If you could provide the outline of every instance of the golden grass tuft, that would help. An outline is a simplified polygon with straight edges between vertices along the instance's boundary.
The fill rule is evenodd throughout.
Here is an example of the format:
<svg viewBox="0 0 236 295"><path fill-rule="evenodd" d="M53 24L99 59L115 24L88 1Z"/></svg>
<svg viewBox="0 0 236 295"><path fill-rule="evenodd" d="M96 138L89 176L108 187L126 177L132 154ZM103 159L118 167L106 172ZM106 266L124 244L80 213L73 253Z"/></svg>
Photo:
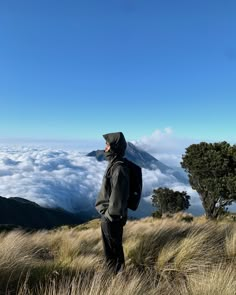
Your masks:
<svg viewBox="0 0 236 295"><path fill-rule="evenodd" d="M225 264L220 264L203 272L199 272L190 276L188 279L189 293L187 294L194 295L236 295L236 271L235 264L223 265Z"/></svg>
<svg viewBox="0 0 236 295"><path fill-rule="evenodd" d="M17 230L0 234L0 294L8 294L31 295L77 294L84 295L119 295L123 294L172 295L178 294L185 295L235 295L236 267L236 224L232 222L214 222L201 218L188 223L176 217L164 219L155 219L150 217L142 220L128 221L124 229L124 247L127 269L122 273L114 277L105 272L103 266L103 254L100 227L100 221L96 220L78 227L62 227L56 230L28 233Z"/></svg>
<svg viewBox="0 0 236 295"><path fill-rule="evenodd" d="M232 230L226 237L225 245L227 258L236 262L236 231L234 231Z"/></svg>

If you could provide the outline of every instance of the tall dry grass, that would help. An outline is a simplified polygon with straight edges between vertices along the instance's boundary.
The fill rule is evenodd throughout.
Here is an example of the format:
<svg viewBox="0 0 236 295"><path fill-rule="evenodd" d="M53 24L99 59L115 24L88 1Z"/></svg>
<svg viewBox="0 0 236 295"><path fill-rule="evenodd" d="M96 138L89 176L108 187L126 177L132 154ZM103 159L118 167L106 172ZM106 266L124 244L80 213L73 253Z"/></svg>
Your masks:
<svg viewBox="0 0 236 295"><path fill-rule="evenodd" d="M126 262L126 271L116 276L111 276L104 271L102 245L99 225L99 221L93 221L87 224L73 228L64 227L57 230L28 233L21 231L14 231L0 234L0 294L38 295L71 294L91 295L150 294L170 295L174 294L191 295L199 294L214 295L236 295L236 223L231 222L225 223L208 222L195 218L192 223L187 223L174 218L161 220L156 220L152 218L146 218L138 221L129 221L124 229L124 247Z"/></svg>

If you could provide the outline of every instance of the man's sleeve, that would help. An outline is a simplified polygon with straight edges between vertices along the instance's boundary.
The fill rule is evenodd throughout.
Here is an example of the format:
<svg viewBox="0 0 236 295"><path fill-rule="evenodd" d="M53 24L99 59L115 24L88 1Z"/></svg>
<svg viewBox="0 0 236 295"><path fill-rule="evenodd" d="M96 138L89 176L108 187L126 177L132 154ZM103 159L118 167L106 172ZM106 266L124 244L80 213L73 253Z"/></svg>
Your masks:
<svg viewBox="0 0 236 295"><path fill-rule="evenodd" d="M108 209L105 214L106 217L111 221L112 221L118 218L122 218L124 215L127 209L127 202L129 194L129 172L127 167L120 165L115 168L111 180L111 193L109 201L109 205Z"/></svg>

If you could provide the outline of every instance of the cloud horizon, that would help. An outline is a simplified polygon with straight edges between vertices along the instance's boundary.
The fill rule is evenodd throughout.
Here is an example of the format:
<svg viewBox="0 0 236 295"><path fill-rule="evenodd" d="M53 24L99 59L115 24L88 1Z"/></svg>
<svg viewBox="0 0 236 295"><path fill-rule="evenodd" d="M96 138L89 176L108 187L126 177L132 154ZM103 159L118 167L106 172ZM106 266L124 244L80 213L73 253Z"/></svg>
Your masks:
<svg viewBox="0 0 236 295"><path fill-rule="evenodd" d="M93 157L87 157L85 151L78 151L78 146L74 145L68 146L61 145L62 149L58 149L56 144L50 147L33 145L34 146L27 145L23 146L22 145L0 145L0 195L4 197L20 197L28 199L45 207L60 207L71 212L85 212L94 209L95 200L99 191L107 162L99 162ZM137 141L133 141L134 144L153 155L160 161L169 166L174 167L180 167L181 156L184 150L190 141L173 136L173 131L169 128L163 131L157 130L149 136L144 137ZM159 169L152 171L143 168L143 197L146 202L150 204L150 199L153 189L160 187L167 187L174 190L185 191L191 196L191 206L188 211L192 212L196 211L203 212L201 202L197 193L188 185L178 182L174 176L166 175L162 173ZM99 146L95 146L89 151L101 148L101 142Z"/></svg>
<svg viewBox="0 0 236 295"><path fill-rule="evenodd" d="M35 148L25 147L14 149L0 147L0 176L1 180L0 187L0 195L4 197L20 197L28 199L44 207L60 207L71 212L84 212L94 208L95 200L101 185L103 175L107 165L106 161L101 162L97 161L95 157L87 157L84 153L73 151L54 150L43 148ZM186 190L194 195L194 193L189 186L179 183L174 176L168 176L161 173L158 169L154 171L143 169L143 196L149 203L151 194L153 189L161 186L165 186L176 189ZM197 203L196 198L196 193L194 198L191 201Z"/></svg>

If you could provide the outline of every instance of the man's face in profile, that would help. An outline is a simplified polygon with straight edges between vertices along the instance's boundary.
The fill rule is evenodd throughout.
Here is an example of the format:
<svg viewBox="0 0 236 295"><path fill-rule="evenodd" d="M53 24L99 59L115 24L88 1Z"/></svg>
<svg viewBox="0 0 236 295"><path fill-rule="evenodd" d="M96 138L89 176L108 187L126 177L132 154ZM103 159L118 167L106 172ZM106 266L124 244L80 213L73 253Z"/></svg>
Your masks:
<svg viewBox="0 0 236 295"><path fill-rule="evenodd" d="M107 142L106 141L105 152L108 152L110 149L110 144Z"/></svg>

